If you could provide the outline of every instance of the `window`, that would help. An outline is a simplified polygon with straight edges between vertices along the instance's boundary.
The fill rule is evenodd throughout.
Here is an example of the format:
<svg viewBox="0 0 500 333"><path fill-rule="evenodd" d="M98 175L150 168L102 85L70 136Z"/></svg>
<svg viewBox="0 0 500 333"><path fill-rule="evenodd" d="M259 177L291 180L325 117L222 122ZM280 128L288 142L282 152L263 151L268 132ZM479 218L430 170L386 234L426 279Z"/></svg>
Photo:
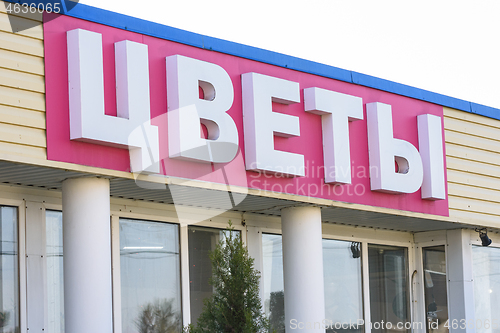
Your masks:
<svg viewBox="0 0 500 333"><path fill-rule="evenodd" d="M182 332L180 273L179 236L179 227L174 224L126 219L120 219L120 265L121 287L122 333L133 333L156 332L161 326L165 332Z"/></svg>
<svg viewBox="0 0 500 333"><path fill-rule="evenodd" d="M203 310L203 300L213 294L213 287L208 283L212 275L212 268L209 256L209 252L214 250L220 240L224 240L226 230L211 228L193 226L189 226L188 231L189 255L189 273L190 279L189 283L190 289L190 302L191 322L196 323L199 316ZM234 231L237 237L241 237L239 231Z"/></svg>
<svg viewBox="0 0 500 333"><path fill-rule="evenodd" d="M409 322L409 310L408 275L408 259L407 248L391 246L368 244L369 283L370 291L370 308L372 327L372 332L377 333L388 332L397 327L399 322L404 324ZM402 327L396 331L406 331ZM384 321L385 325L380 324Z"/></svg>
<svg viewBox="0 0 500 333"><path fill-rule="evenodd" d="M2 332L19 332L19 302L18 249L18 224L17 209L13 207L6 207L0 207L0 301L0 325Z"/></svg>
<svg viewBox="0 0 500 333"><path fill-rule="evenodd" d="M263 280L264 309L266 316L270 319L271 327L276 330L277 333L284 333L285 331L284 293L283 276L282 235L262 234L263 258L263 272L262 276Z"/></svg>
<svg viewBox="0 0 500 333"><path fill-rule="evenodd" d="M323 264L325 291L325 315L329 328L326 332L363 332L363 325L358 325L354 330L352 325L347 329L337 328L344 324L356 323L363 318L362 264L361 257L361 244L356 242L323 239ZM283 272L282 235L262 234L263 254L263 276L265 313L269 318L273 329L280 333L285 332L284 301Z"/></svg>
<svg viewBox="0 0 500 333"><path fill-rule="evenodd" d="M473 246L472 250L473 256L474 291L475 305L476 333L500 333L500 320L498 316L500 312L500 248Z"/></svg>
<svg viewBox="0 0 500 333"><path fill-rule="evenodd" d="M52 211L46 210L46 253L47 275L47 300L48 322L48 332L55 333L62 333L65 331L64 326L64 300L63 265L63 245L62 216L62 212L58 211Z"/></svg>
<svg viewBox="0 0 500 333"><path fill-rule="evenodd" d="M359 320L364 318L363 313L362 267L361 256L361 244L356 242L352 242L327 239L323 239L323 261L325 292L325 317L329 322L329 327L326 333L335 332L356 332L360 333L364 331L363 325L357 325L355 330L351 324L348 329L338 327L346 327L345 324L358 323Z"/></svg>
<svg viewBox="0 0 500 333"><path fill-rule="evenodd" d="M444 326L448 319L447 292L446 263L445 246L423 247L424 281L426 315L427 321L426 328L428 332L430 331L449 332L448 328Z"/></svg>

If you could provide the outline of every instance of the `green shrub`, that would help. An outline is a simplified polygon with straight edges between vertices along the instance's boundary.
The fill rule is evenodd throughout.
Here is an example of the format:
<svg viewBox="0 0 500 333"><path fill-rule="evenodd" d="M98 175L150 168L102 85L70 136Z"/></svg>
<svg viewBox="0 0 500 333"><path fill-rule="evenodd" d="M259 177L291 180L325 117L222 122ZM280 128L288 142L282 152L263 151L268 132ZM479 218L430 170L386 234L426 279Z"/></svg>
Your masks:
<svg viewBox="0 0 500 333"><path fill-rule="evenodd" d="M259 285L260 273L253 268L254 259L248 256L248 252L240 237L235 236L234 229L230 221L225 234L225 240L221 240L210 254L213 275L209 282L214 287L214 292L210 298L204 300L204 309L198 319L197 324L185 328L184 332L195 333L260 333L269 331L269 322L263 313L259 292Z"/></svg>

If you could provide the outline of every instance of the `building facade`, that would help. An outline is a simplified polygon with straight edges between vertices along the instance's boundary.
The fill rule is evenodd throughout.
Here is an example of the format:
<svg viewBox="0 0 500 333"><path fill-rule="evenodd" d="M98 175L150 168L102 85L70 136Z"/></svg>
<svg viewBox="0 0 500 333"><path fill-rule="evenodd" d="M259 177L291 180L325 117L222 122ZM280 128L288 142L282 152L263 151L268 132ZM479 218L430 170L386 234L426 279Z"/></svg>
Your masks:
<svg viewBox="0 0 500 333"><path fill-rule="evenodd" d="M65 15L15 12L10 1L0 3L0 184L1 250L0 325L2 332L89 332L146 333L161 316L169 324L165 332L182 332L182 326L195 322L203 308L203 299L211 295L209 251L225 236L224 230L231 221L261 273L262 306L277 332L500 332L500 208L500 114L499 110L357 73L180 30L79 4Z"/></svg>

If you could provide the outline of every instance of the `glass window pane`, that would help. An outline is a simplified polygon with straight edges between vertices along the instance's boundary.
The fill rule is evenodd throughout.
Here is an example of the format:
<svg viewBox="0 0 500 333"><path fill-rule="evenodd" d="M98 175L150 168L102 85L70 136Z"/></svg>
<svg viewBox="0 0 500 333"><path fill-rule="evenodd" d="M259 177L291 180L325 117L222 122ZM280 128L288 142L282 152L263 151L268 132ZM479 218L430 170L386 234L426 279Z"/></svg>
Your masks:
<svg viewBox="0 0 500 333"><path fill-rule="evenodd" d="M353 323L360 323L363 318L362 279L361 243L327 239L323 239L323 261L325 292L325 316L328 321L329 328L325 332L363 332L363 325L346 325ZM348 327L347 329L339 328L340 327Z"/></svg>
<svg viewBox="0 0 500 333"><path fill-rule="evenodd" d="M272 329L275 329L277 333L285 333L284 295L283 272L282 239L282 235L262 234L263 256L263 273L262 275L264 288L264 310L270 321Z"/></svg>
<svg viewBox="0 0 500 333"><path fill-rule="evenodd" d="M121 284L122 324L122 333L128 333L159 332L159 327L163 326L165 332L182 332L180 277L179 233L178 226L174 224L135 220L125 219L120 219L120 262Z"/></svg>
<svg viewBox="0 0 500 333"><path fill-rule="evenodd" d="M47 284L48 318L48 332L55 333L64 333L64 307L63 262L63 247L62 216L62 212L58 211L46 211L46 250L47 272Z"/></svg>
<svg viewBox="0 0 500 333"><path fill-rule="evenodd" d="M354 329L352 325L349 329L335 329L335 323L356 323L363 317L361 248L359 243L343 241L323 239L323 261L325 288L325 316L330 327L327 332L342 331L363 332L362 324ZM273 329L280 333L285 331L284 304L283 268L282 245L282 235L262 234L263 252L263 276L265 313L269 318Z"/></svg>
<svg viewBox="0 0 500 333"><path fill-rule="evenodd" d="M425 291L425 301L427 321L426 330L434 332L448 332L448 328L444 326L448 319L447 294L446 263L445 246L423 248L424 281Z"/></svg>
<svg viewBox="0 0 500 333"><path fill-rule="evenodd" d="M475 309L476 329L476 333L500 333L499 317L500 311L500 248L473 246L473 264L474 286ZM478 324L483 322L483 326ZM485 324L490 322L490 326ZM497 323L495 326L493 323Z"/></svg>
<svg viewBox="0 0 500 333"><path fill-rule="evenodd" d="M407 248L390 246L368 244L368 252L370 299L371 321L373 325L371 332L376 333L389 332L388 323L393 327L397 327L398 323L405 323L409 322L409 292L407 291L408 285L408 269ZM381 326L382 321L386 324Z"/></svg>
<svg viewBox="0 0 500 333"><path fill-rule="evenodd" d="M17 208L11 207L0 207L0 270L0 326L2 332L19 332L19 298L18 267L18 237L17 233L18 229Z"/></svg>
<svg viewBox="0 0 500 333"><path fill-rule="evenodd" d="M213 228L190 226L188 228L189 257L190 295L190 300L191 322L196 323L199 316L203 310L203 300L213 294L213 287L208 283L212 275L212 268L209 256L209 252L214 250L220 239L224 240L226 230ZM233 235L237 237L241 237L239 231L235 231Z"/></svg>

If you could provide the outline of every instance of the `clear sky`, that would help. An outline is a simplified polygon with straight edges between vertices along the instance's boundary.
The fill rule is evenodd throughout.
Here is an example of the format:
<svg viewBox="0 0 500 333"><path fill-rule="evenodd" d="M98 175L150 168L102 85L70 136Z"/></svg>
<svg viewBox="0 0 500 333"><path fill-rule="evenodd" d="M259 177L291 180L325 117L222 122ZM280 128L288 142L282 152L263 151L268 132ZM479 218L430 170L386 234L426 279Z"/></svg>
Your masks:
<svg viewBox="0 0 500 333"><path fill-rule="evenodd" d="M223 0L160 0L138 1L110 0L80 0L80 2L90 5L206 35L266 49L402 83L493 107L500 108L500 0L422 0L418 1L400 0L255 0L251 1Z"/></svg>

